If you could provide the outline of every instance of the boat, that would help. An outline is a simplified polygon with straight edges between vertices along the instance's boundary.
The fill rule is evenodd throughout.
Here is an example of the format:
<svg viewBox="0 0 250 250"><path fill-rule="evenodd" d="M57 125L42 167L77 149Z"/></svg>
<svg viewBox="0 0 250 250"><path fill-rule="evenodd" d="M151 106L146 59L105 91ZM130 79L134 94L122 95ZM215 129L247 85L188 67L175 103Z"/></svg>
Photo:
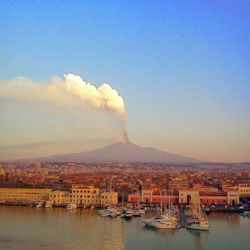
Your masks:
<svg viewBox="0 0 250 250"><path fill-rule="evenodd" d="M73 203L71 203L67 205L67 209L72 210L77 209L77 205Z"/></svg>
<svg viewBox="0 0 250 250"><path fill-rule="evenodd" d="M110 216L110 212L106 211L105 213L101 213L100 216L102 217L106 217Z"/></svg>
<svg viewBox="0 0 250 250"><path fill-rule="evenodd" d="M131 212L134 217L139 217L143 214L141 214L139 209L133 209Z"/></svg>
<svg viewBox="0 0 250 250"><path fill-rule="evenodd" d="M47 204L46 203L45 208L51 208L52 206L52 204Z"/></svg>
<svg viewBox="0 0 250 250"><path fill-rule="evenodd" d="M205 211L204 211L199 198L197 198L191 205L191 209L188 213L188 211L186 211L186 227L187 229L198 230L202 230L207 231L210 229L209 224Z"/></svg>
<svg viewBox="0 0 250 250"><path fill-rule="evenodd" d="M124 213L122 213L121 218L123 218L127 220L128 220L132 219L133 215L131 211L127 211Z"/></svg>
<svg viewBox="0 0 250 250"><path fill-rule="evenodd" d="M113 218L117 217L117 212L116 211L112 211L109 215L112 219Z"/></svg>
<svg viewBox="0 0 250 250"><path fill-rule="evenodd" d="M44 202L39 202L36 206L36 208L42 208L44 204L42 203Z"/></svg>
<svg viewBox="0 0 250 250"><path fill-rule="evenodd" d="M205 220L200 220L200 221L199 223L191 224L186 226L187 229L197 230L201 230L208 231L209 229L209 225L208 221L204 219Z"/></svg>
<svg viewBox="0 0 250 250"><path fill-rule="evenodd" d="M242 216L246 217L250 217L250 211L244 211L242 214Z"/></svg>
<svg viewBox="0 0 250 250"><path fill-rule="evenodd" d="M103 217L108 217L108 216L113 218L117 216L117 209L115 208L108 208L106 209L100 210L99 209L98 214Z"/></svg>
<svg viewBox="0 0 250 250"><path fill-rule="evenodd" d="M209 207L206 207L205 209L205 213L209 214L211 211Z"/></svg>
<svg viewBox="0 0 250 250"><path fill-rule="evenodd" d="M153 227L159 229L164 229L162 228L169 229L175 229L179 227L179 209L172 207L170 200L170 196L169 198L169 208L167 212L167 213L162 214L162 200L161 203L161 207L160 205L161 211L161 216L148 219L143 219L142 221L146 226Z"/></svg>
<svg viewBox="0 0 250 250"><path fill-rule="evenodd" d="M143 223L147 226L152 227L153 226L153 222L159 220L163 219L161 218L163 217L153 217L155 218L143 219L141 220L142 222Z"/></svg>
<svg viewBox="0 0 250 250"><path fill-rule="evenodd" d="M168 219L170 220L161 219L160 220L156 220L152 222L152 226L155 228L160 229L174 229L178 228L178 223L174 220Z"/></svg>

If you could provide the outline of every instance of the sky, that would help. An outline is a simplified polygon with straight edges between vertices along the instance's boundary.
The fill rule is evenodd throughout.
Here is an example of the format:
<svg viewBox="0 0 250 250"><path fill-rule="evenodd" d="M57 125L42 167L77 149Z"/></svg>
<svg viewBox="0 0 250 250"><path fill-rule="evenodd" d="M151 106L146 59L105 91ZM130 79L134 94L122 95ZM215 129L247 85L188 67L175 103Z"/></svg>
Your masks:
<svg viewBox="0 0 250 250"><path fill-rule="evenodd" d="M73 73L98 87L104 83L109 83L124 99L127 116L128 130L130 141L141 146L157 148L172 153L180 154L207 161L225 161L229 162L250 161L250 1L135 1L21 1L0 1L0 87L11 83L22 77L35 84L49 85L55 77L63 80L64 74ZM112 113L105 113L91 107L84 107L82 111L59 109L52 105L12 99L0 96L0 160L85 151L123 140L119 119Z"/></svg>

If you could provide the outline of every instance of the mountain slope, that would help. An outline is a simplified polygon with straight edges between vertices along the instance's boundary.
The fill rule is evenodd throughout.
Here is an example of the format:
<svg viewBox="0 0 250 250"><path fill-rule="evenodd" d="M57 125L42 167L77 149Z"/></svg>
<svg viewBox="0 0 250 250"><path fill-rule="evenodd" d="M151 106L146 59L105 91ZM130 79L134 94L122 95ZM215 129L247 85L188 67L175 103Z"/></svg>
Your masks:
<svg viewBox="0 0 250 250"><path fill-rule="evenodd" d="M47 161L59 161L64 162L68 161L85 162L157 162L162 163L166 162L181 163L189 163L198 162L197 160L187 157L179 155L167 153L153 148L144 148L136 145L132 143L128 142L129 143L118 143L109 145L100 149L85 152L54 156L46 157L41 158L40 160Z"/></svg>

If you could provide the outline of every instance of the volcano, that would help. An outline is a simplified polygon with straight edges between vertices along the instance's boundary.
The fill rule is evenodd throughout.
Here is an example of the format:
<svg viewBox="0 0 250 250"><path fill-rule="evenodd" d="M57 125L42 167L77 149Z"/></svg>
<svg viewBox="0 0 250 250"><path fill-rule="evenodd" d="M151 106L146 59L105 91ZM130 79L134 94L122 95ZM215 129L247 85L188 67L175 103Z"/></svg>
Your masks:
<svg viewBox="0 0 250 250"><path fill-rule="evenodd" d="M144 162L167 163L193 163L198 162L198 160L184 156L175 154L168 153L154 148L147 148L141 147L130 142L124 143L117 143L109 145L99 149L84 152L67 154L62 155L50 156L38 159L42 161L57 162L86 162L90 163L103 162Z"/></svg>

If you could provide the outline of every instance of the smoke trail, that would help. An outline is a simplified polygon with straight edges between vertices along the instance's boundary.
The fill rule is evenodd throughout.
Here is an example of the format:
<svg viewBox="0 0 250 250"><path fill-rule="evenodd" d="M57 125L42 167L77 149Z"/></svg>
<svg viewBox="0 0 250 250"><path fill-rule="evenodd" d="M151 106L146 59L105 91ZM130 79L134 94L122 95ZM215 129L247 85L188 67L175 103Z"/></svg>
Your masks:
<svg viewBox="0 0 250 250"><path fill-rule="evenodd" d="M22 77L9 81L0 81L0 99L4 99L25 102L38 102L56 106L62 108L73 108L73 102L78 101L80 104L89 106L105 113L111 113L117 116L120 122L123 133L124 139L127 143L128 139L127 124L127 118L124 100L115 89L112 88L110 84L104 83L99 87L85 81L78 75L75 75L70 73L64 75L64 79L62 79L55 77L47 84L36 83L26 78Z"/></svg>
<svg viewBox="0 0 250 250"><path fill-rule="evenodd" d="M121 124L122 129L124 138L126 142L128 141L127 122L127 116L125 110L125 105L123 97L119 95L120 94L107 83L102 84L101 86L97 88L93 85L83 80L80 76L72 74L65 74L64 77L65 77L68 90L74 95L81 99L85 103L96 108L105 112L109 112L113 113L117 115Z"/></svg>

